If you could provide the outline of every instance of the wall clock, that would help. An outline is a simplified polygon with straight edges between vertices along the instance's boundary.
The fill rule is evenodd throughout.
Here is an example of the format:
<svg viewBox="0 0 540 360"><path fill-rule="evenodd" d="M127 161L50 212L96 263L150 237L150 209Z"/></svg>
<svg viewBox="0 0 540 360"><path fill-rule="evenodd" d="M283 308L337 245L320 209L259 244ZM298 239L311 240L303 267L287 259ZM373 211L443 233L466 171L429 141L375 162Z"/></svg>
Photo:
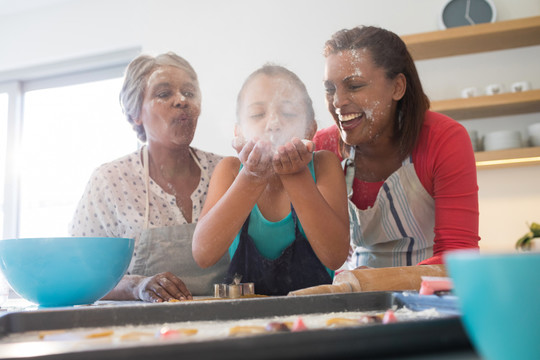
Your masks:
<svg viewBox="0 0 540 360"><path fill-rule="evenodd" d="M496 18L496 8L491 0L447 0L444 4L440 13L439 24L441 29L485 23L494 22Z"/></svg>

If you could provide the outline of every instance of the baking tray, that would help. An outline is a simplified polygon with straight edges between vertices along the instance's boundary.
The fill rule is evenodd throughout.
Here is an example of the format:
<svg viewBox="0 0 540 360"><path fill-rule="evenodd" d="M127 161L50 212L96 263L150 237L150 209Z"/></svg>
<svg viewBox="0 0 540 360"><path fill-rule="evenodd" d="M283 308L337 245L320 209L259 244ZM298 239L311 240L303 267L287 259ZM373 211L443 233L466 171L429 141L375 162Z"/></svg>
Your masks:
<svg viewBox="0 0 540 360"><path fill-rule="evenodd" d="M179 358L214 359L329 359L392 358L423 354L462 351L473 354L471 345L457 316L451 314L444 318L387 324L379 324L350 328L325 329L291 333L274 333L247 337L184 343L167 342L138 344L120 347L113 344L104 348L77 350L61 342L8 343L0 345L0 359L57 359L62 360L83 359L175 359ZM42 309L7 313L0 317L0 339L8 335L30 331L99 327L160 324L186 321L229 320L315 313L325 313L345 311L384 311L394 306L400 307L419 303L418 296L405 296L401 293L385 292L316 295L292 297L275 297L234 300L199 301L159 304L101 305L67 308ZM446 303L442 312L447 312L449 307ZM428 306L437 308L436 301Z"/></svg>

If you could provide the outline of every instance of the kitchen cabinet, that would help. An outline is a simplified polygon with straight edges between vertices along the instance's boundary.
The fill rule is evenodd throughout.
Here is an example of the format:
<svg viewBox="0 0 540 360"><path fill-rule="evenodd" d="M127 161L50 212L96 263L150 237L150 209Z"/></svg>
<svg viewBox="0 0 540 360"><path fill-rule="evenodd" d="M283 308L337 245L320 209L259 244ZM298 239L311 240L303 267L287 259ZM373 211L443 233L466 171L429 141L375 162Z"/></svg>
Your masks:
<svg viewBox="0 0 540 360"><path fill-rule="evenodd" d="M508 49L529 46L540 45L540 16L535 17L453 28L444 30L401 36L415 61L451 56ZM511 115L540 112L540 90L531 90L517 93L506 93L495 95L466 98L432 101L431 110L445 114L457 120L476 119L504 115ZM540 165L540 147L525 148L479 152L475 153L478 168L488 168L513 166Z"/></svg>

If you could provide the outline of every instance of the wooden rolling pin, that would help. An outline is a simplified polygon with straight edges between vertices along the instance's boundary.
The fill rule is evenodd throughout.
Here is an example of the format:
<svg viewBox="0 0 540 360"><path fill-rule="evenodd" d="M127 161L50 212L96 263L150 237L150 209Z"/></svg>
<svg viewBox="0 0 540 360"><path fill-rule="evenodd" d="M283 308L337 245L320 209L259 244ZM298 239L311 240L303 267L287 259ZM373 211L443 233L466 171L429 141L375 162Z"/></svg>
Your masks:
<svg viewBox="0 0 540 360"><path fill-rule="evenodd" d="M332 285L321 285L289 292L289 296L307 295L333 293L365 292L370 291L390 291L419 290L421 286L422 276L429 276L446 277L446 270L444 265L420 265L414 266L359 269L344 271L335 276Z"/></svg>

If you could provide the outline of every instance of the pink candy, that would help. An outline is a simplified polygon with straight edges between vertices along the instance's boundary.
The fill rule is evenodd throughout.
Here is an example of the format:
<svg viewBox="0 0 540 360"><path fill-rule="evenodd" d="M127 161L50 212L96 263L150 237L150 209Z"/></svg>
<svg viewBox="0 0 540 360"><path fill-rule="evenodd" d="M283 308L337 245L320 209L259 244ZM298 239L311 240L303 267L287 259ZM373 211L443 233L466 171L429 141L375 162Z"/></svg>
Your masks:
<svg viewBox="0 0 540 360"><path fill-rule="evenodd" d="M291 331L295 332L300 331L304 331L308 329L303 321L304 320L300 317L296 318L292 326L292 327Z"/></svg>
<svg viewBox="0 0 540 360"><path fill-rule="evenodd" d="M161 338L169 339L172 338L177 338L181 336L181 334L179 331L166 327L164 327L159 330L158 334L155 334Z"/></svg>
<svg viewBox="0 0 540 360"><path fill-rule="evenodd" d="M383 324L393 323L398 321L393 311L391 310L387 310L384 315L383 320Z"/></svg>
<svg viewBox="0 0 540 360"><path fill-rule="evenodd" d="M419 293L421 295L433 295L435 291L448 291L453 289L453 285L450 279L446 277L434 277L422 276L421 287Z"/></svg>

